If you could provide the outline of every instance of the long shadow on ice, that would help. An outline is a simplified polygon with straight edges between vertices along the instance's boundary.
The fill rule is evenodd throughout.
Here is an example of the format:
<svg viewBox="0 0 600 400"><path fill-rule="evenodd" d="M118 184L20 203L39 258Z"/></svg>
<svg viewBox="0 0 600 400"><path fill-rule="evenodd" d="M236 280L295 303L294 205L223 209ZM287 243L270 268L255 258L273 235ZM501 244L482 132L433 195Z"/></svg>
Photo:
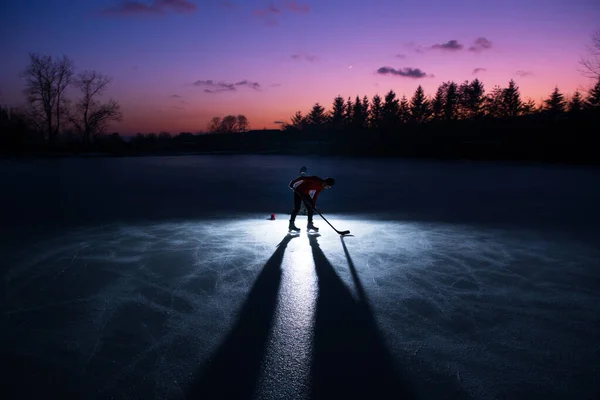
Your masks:
<svg viewBox="0 0 600 400"><path fill-rule="evenodd" d="M281 280L281 266L285 249L295 235L287 235L280 243L276 251L266 263L256 280L246 300L239 313L236 323L215 354L209 358L191 387L187 397L191 399L251 399L259 377L261 364L265 354L268 336L271 328Z"/></svg>
<svg viewBox="0 0 600 400"><path fill-rule="evenodd" d="M315 320L312 374L312 399L410 399L414 397L397 369L380 336L376 322L372 314L360 282L352 265L352 272L360 297L355 299L347 287L339 277L319 246L316 236L309 236L318 280L318 295Z"/></svg>
<svg viewBox="0 0 600 400"><path fill-rule="evenodd" d="M405 363L409 362L413 370L418 370L419 374L417 378L420 382L421 387L416 395L417 388L411 387L411 391L406 390L399 392L394 392L394 395L386 398L402 399L415 398L454 398L467 400L472 398L452 375L433 369L432 366L425 366L420 361L413 359L411 362L406 355L400 355ZM371 310L370 303L363 286L354 263L347 247L343 236L340 237L343 249L357 294L358 299L357 302L369 325L369 333L371 340L379 344L379 348L372 346L375 350L384 355L376 355L383 360L378 364L386 367L383 371L381 370L369 371L369 376L374 375L376 379L380 379L376 374L388 374L388 380L396 379L394 390L400 390L399 381L399 376L393 371L393 367L387 367L390 363L389 358L384 352L383 345L379 336L378 329ZM386 393L381 389L382 396ZM372 384L377 387L377 382ZM405 388L410 387L405 384ZM385 383L378 385L385 385Z"/></svg>

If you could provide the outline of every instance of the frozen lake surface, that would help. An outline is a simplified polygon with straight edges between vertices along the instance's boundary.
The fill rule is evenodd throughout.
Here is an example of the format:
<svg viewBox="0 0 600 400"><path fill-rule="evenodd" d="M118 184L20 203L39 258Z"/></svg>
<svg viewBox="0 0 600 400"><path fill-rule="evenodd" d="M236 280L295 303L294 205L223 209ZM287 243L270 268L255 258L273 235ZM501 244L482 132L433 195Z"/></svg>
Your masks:
<svg viewBox="0 0 600 400"><path fill-rule="evenodd" d="M366 399L597 399L600 395L600 189L598 168L481 163L260 156L188 156L169 157L0 161L0 217L1 229L0 356L3 377L0 398L173 399ZM352 232L342 239L317 215L320 235L306 235L306 216L296 218L302 234L288 237L287 224L293 200L287 185L303 164L315 175L336 177L337 185L321 194L318 205L335 228Z"/></svg>

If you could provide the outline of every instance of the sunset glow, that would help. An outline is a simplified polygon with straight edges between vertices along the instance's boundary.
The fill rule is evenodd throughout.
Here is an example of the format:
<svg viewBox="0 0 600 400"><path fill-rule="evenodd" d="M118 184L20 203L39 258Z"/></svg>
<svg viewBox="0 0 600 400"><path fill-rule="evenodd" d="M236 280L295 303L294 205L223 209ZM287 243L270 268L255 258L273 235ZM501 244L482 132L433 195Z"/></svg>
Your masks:
<svg viewBox="0 0 600 400"><path fill-rule="evenodd" d="M586 91L594 83L580 73L579 62L600 19L600 3L592 0L559 1L555 0L509 0L501 2L459 1L400 2L396 0L346 1L247 0L243 1L144 0L36 1L6 2L1 6L3 47L0 68L0 105L18 106L24 103L22 71L27 65L29 52L59 56L66 55L73 60L77 71L91 69L113 77L104 99L114 97L122 106L124 119L110 128L123 134L205 130L210 117L231 114L246 114L253 129L278 128L298 110L306 113L316 101L329 109L335 96L349 97L383 95L390 90L410 98L419 84L430 97L442 82L480 79L488 92L496 85L505 87L510 79L515 79L524 100L531 98L538 103L557 86L568 98L575 90Z"/></svg>

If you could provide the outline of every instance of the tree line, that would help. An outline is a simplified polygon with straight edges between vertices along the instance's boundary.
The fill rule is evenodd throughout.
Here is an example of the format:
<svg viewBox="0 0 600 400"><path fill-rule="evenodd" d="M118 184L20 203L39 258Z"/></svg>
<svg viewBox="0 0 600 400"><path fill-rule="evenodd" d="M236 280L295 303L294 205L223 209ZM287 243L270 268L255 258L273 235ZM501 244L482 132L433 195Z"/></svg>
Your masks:
<svg viewBox="0 0 600 400"><path fill-rule="evenodd" d="M224 133L245 132L249 130L249 121L246 116L240 114L238 115L228 115L222 118L216 116L212 118L208 125L208 131L212 133Z"/></svg>
<svg viewBox="0 0 600 400"><path fill-rule="evenodd" d="M120 105L113 99L103 102L99 100L111 79L95 71L83 71L76 74L72 61L66 57L55 59L30 53L29 65L24 69L26 106L21 109L0 108L0 153L19 154L45 153L57 150L63 152L96 152L123 155L167 153L203 153L212 152L392 156L459 157L491 159L508 158L595 162L600 161L593 152L597 127L600 120L600 52L591 52L591 57L581 59L583 73L596 83L586 92L577 91L569 98L557 87L539 104L522 98L518 85L511 79L506 87L495 86L488 91L479 79L459 83L451 81L441 83L433 95L427 95L420 85L409 98L390 89L384 96L335 97L328 110L317 102L304 114L299 110L278 130L249 131L250 123L244 115L230 115L212 118L208 124L208 133L195 134L186 131L174 136L166 132L123 138L117 132L104 136L109 122L123 120ZM593 49L600 51L600 32L594 38ZM69 87L80 94L73 99L67 95Z"/></svg>
<svg viewBox="0 0 600 400"><path fill-rule="evenodd" d="M433 97L427 97L420 84L410 99L403 95L400 99L392 89L382 98L376 94L371 100L367 96L343 99L340 95L334 98L330 111L326 111L321 104L315 103L308 113L304 114L299 110L291 117L291 121L283 128L289 131L325 128L333 130L362 130L369 129L382 130L395 134L401 134L403 127L439 121L453 121L487 119L502 119L536 115L549 118L554 118L579 116L583 112L600 111L600 78L596 84L585 96L577 90L568 101L558 87L538 106L533 100L523 101L518 87L514 80L510 80L506 88L495 86L488 94L479 78L459 84L453 81L441 83Z"/></svg>
<svg viewBox="0 0 600 400"><path fill-rule="evenodd" d="M391 89L383 96L344 98L336 95L329 110L316 102L305 115L299 110L284 127L286 134L281 141L283 148L297 148L329 154L450 158L541 160L551 161L597 163L600 158L593 152L597 127L600 121L600 79L596 79L595 85L584 93L577 91L568 99L557 86L539 106L531 100L523 101L517 82L511 79L506 87L495 86L488 93L480 79L458 83L451 81L442 83L431 98L426 95L422 86L418 87L409 99L404 95L400 97Z"/></svg>
<svg viewBox="0 0 600 400"><path fill-rule="evenodd" d="M67 57L55 58L45 55L30 53L28 66L22 73L25 83L25 107L17 109L0 108L0 129L2 144L15 146L23 144L51 147L55 146L60 135L69 138L78 137L83 143L88 145L106 129L108 122L122 120L123 117L119 103L112 98L103 103L100 98L111 81L109 77L93 70L86 70L76 73L73 61ZM73 99L68 97L67 93L70 88L80 93Z"/></svg>

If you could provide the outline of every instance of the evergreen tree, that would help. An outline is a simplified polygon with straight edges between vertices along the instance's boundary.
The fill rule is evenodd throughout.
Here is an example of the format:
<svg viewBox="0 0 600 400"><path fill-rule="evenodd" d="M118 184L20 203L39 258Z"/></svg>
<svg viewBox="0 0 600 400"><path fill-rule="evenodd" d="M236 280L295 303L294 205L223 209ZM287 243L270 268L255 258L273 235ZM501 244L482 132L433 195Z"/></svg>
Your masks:
<svg viewBox="0 0 600 400"><path fill-rule="evenodd" d="M490 93L486 96L485 101L485 106L486 114L491 117L498 118L504 117L505 114L503 108L503 97L504 89L498 86L495 86Z"/></svg>
<svg viewBox="0 0 600 400"><path fill-rule="evenodd" d="M418 123L423 123L429 118L430 114L430 106L429 101L426 97L423 89L421 85L419 85L414 94L411 100L410 107L410 111L411 119Z"/></svg>
<svg viewBox="0 0 600 400"><path fill-rule="evenodd" d="M352 117L353 127L357 129L362 129L366 124L366 116L364 112L363 107L361 100L358 95L357 95L355 100L353 104L353 108Z"/></svg>
<svg viewBox="0 0 600 400"><path fill-rule="evenodd" d="M320 103L315 103L313 107L307 117L308 123L314 126L319 126L324 125L327 120L324 107L319 104Z"/></svg>
<svg viewBox="0 0 600 400"><path fill-rule="evenodd" d="M345 112L345 125L349 127L353 125L353 116L354 106L352 101L350 97L348 97L348 99L346 103Z"/></svg>
<svg viewBox="0 0 600 400"><path fill-rule="evenodd" d="M530 99L528 99L524 104L523 102L522 110L522 114L525 115L530 115L535 113L536 111L536 105L534 100Z"/></svg>
<svg viewBox="0 0 600 400"><path fill-rule="evenodd" d="M551 115L554 116L558 115L564 112L566 107L566 103L564 99L564 95L559 91L558 87L556 87L552 93L549 98L544 101L545 107L546 112Z"/></svg>
<svg viewBox="0 0 600 400"><path fill-rule="evenodd" d="M575 114L579 113L582 110L583 106L583 101L581 95L579 91L575 91L575 92L570 101L568 105L568 110L571 114Z"/></svg>
<svg viewBox="0 0 600 400"><path fill-rule="evenodd" d="M290 127L298 129L302 129L305 128L308 123L307 119L303 115L301 111L297 111L291 119L291 125Z"/></svg>
<svg viewBox="0 0 600 400"><path fill-rule="evenodd" d="M384 97L383 112L382 124L385 129L394 129L398 126L399 102L394 91L390 90Z"/></svg>
<svg viewBox="0 0 600 400"><path fill-rule="evenodd" d="M367 95L366 94L363 98L362 103L362 108L364 115L364 121L363 125L368 128L370 117L370 107L369 100Z"/></svg>
<svg viewBox="0 0 600 400"><path fill-rule="evenodd" d="M589 91L585 104L587 108L596 110L600 110L600 77L597 82L593 88Z"/></svg>
<svg viewBox="0 0 600 400"><path fill-rule="evenodd" d="M470 117L470 113L468 105L469 96L470 88L470 84L468 80L466 80L458 86L458 119L467 119Z"/></svg>
<svg viewBox="0 0 600 400"><path fill-rule="evenodd" d="M331 112L330 113L330 121L333 129L340 129L344 126L344 122L345 104L344 99L338 95L334 100Z"/></svg>
<svg viewBox="0 0 600 400"><path fill-rule="evenodd" d="M485 100L485 91L483 83L476 78L475 80L471 82L469 90L469 95L467 104L469 109L470 118L476 118L480 117L483 113L483 107Z"/></svg>
<svg viewBox="0 0 600 400"><path fill-rule="evenodd" d="M458 87L456 83L451 81L446 84L445 90L444 109L444 120L455 120L458 116Z"/></svg>
<svg viewBox="0 0 600 400"><path fill-rule="evenodd" d="M435 96L431 103L432 115L435 120L443 120L444 100L444 92L445 88L444 83L438 87Z"/></svg>
<svg viewBox="0 0 600 400"><path fill-rule="evenodd" d="M523 103L520 98L519 88L512 79L509 82L509 86L503 90L502 95L502 104L503 116L508 117L514 117L519 115L521 111Z"/></svg>
<svg viewBox="0 0 600 400"><path fill-rule="evenodd" d="M411 116L410 105L405 95L403 95L401 99L399 104L398 115L398 119L399 123L404 124L408 123L411 119Z"/></svg>
<svg viewBox="0 0 600 400"><path fill-rule="evenodd" d="M382 100L380 96L376 94L372 100L369 127L376 129L380 128L382 123L383 117L383 107Z"/></svg>

